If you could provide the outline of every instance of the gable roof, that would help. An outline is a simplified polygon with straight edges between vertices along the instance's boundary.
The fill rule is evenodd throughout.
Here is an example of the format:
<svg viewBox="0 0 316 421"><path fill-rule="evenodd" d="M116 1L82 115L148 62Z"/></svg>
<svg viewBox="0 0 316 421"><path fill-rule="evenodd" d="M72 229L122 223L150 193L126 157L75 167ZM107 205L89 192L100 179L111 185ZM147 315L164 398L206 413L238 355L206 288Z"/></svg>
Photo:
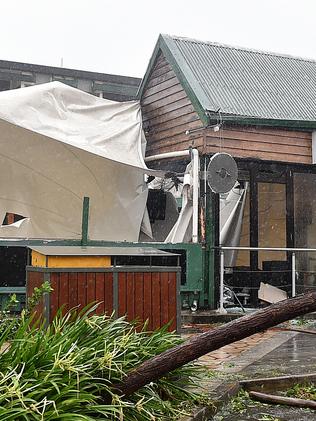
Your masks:
<svg viewBox="0 0 316 421"><path fill-rule="evenodd" d="M256 124L287 125L285 126L316 128L316 61L271 53L258 51L167 35L160 35L147 71L139 90L139 96L144 89L152 67L159 50L163 53L177 75L202 120L206 125L211 117L218 118L218 109L225 120L238 121Z"/></svg>

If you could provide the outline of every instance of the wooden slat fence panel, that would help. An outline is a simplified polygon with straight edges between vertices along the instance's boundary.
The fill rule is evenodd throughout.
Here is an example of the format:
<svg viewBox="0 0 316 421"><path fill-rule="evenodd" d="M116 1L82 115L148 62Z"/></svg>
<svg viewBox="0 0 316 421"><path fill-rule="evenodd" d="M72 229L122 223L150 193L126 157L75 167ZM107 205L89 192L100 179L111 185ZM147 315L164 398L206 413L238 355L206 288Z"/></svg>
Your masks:
<svg viewBox="0 0 316 421"><path fill-rule="evenodd" d="M111 272L56 272L48 273L53 290L49 296L50 322L62 305L65 311L77 307L79 311L91 302L101 302L96 312L100 314L106 313L111 314L114 309L114 277L117 277L117 317L124 316L130 321L138 320L140 330L144 322L148 320L147 330L153 330L161 327L172 320L170 330L175 330L177 326L177 273L161 272L149 272L140 270L135 272L120 272L116 274ZM36 271L28 271L28 281L27 294L31 295L35 287L40 287L44 279L44 272ZM37 310L41 315L44 308L42 304Z"/></svg>

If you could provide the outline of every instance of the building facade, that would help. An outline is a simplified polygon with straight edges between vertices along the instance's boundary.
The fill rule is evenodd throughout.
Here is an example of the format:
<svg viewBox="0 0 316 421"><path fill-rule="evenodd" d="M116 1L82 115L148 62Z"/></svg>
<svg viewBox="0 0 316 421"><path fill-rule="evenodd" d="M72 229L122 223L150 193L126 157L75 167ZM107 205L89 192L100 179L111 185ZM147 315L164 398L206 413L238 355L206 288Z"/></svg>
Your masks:
<svg viewBox="0 0 316 421"><path fill-rule="evenodd" d="M136 95L141 79L131 77L86 71L64 68L39 65L10 61L0 60L0 91L19 88L54 81L58 81L100 97L116 101L127 101L135 99Z"/></svg>
<svg viewBox="0 0 316 421"><path fill-rule="evenodd" d="M225 259L225 282L255 306L258 296L258 289L262 281L285 289L291 296L291 277L296 276L296 286L302 292L316 287L316 171L315 167L316 125L316 61L239 48L161 34L158 41L139 91L147 142L147 156L197 148L201 158L201 174L206 169L211 156L218 152L227 152L237 160L239 175L235 195L240 198L239 227L240 233L237 243L221 237L222 216L219 196L205 190L206 184L202 179L200 207L205 226L202 231L210 234L205 243L200 239L201 248L205 250L206 274L199 285L200 301L215 306L220 272L220 250L227 257L231 252L222 248L242 246L249 249L236 251L233 258ZM169 168L172 164L177 172L183 171L188 161L179 158L171 161L157 159L153 164L158 168ZM295 248L310 249L295 254L296 266L293 266L293 252L289 251ZM192 287L186 285L184 289L197 292L197 283ZM203 200L207 195L212 199L208 202Z"/></svg>

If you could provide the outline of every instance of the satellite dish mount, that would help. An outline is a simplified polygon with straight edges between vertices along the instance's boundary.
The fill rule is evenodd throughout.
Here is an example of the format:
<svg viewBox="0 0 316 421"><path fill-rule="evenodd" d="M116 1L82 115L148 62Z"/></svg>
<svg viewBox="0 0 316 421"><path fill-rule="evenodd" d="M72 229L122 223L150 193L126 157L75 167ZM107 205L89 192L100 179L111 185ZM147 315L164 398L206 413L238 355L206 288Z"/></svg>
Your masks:
<svg viewBox="0 0 316 421"><path fill-rule="evenodd" d="M207 181L210 188L213 192L218 193L226 193L230 191L234 186L237 180L238 174L238 170L236 162L233 157L229 154L225 153L217 153L211 157L211 158L207 168Z"/></svg>

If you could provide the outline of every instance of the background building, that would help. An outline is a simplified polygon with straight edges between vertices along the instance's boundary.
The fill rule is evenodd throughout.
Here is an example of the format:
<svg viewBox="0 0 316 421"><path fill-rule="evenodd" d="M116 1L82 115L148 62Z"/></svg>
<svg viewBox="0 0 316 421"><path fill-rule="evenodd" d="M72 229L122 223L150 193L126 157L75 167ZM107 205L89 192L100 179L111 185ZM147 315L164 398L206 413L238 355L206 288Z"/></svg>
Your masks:
<svg viewBox="0 0 316 421"><path fill-rule="evenodd" d="M17 62L0 60L0 91L30 86L36 84L45 83L53 81L58 81L103 98L118 101L126 101L135 99L135 98L141 79L138 78L79 70L64 68L46 66Z"/></svg>

